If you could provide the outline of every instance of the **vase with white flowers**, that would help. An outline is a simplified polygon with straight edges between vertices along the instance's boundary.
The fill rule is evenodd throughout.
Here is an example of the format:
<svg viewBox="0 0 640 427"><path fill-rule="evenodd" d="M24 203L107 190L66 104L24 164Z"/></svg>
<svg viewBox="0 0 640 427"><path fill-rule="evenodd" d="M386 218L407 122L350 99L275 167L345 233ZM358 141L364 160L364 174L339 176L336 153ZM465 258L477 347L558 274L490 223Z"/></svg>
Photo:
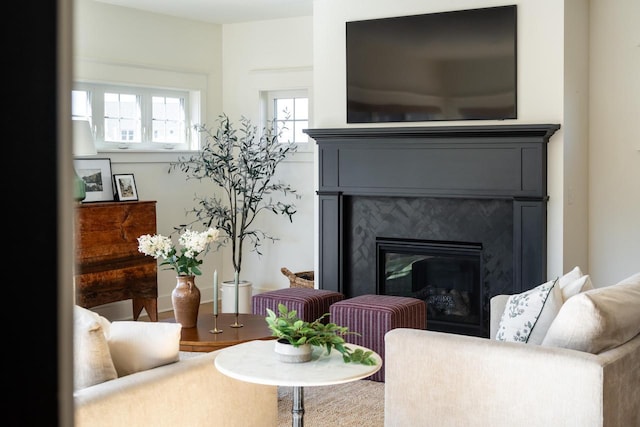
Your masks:
<svg viewBox="0 0 640 427"><path fill-rule="evenodd" d="M154 235L143 235L138 238L138 251L148 256L152 256L156 259L162 258L163 260L160 264L165 270L170 269L175 270L177 277L177 284L172 293L172 301L176 322L181 324L183 328L196 327L201 295L195 283L195 276L203 274L199 268L203 261L197 257L207 253L211 243L217 240L219 236L219 230L210 227L207 231L199 232L187 229L179 237L179 243L182 247L179 252L170 237L158 234Z"/></svg>

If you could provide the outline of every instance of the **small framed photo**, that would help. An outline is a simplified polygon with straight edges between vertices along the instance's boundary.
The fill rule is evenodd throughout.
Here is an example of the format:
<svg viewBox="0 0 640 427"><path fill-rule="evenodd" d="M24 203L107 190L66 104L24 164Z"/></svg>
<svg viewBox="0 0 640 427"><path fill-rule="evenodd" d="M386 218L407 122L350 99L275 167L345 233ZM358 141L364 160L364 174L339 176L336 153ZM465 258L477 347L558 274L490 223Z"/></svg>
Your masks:
<svg viewBox="0 0 640 427"><path fill-rule="evenodd" d="M114 180L116 191L116 196L119 201L138 201L138 196L137 189L135 183L134 174L114 174Z"/></svg>
<svg viewBox="0 0 640 427"><path fill-rule="evenodd" d="M77 174L85 183L86 196L83 202L112 201L114 196L111 174L111 162L109 158L90 158L92 159L84 158L80 159L76 158L74 161L74 166Z"/></svg>

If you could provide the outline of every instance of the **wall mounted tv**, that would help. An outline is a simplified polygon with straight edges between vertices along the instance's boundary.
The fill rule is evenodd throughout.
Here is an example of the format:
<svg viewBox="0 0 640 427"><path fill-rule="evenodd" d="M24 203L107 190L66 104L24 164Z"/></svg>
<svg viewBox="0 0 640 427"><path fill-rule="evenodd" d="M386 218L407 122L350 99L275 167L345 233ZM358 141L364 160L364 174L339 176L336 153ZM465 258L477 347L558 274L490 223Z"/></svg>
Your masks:
<svg viewBox="0 0 640 427"><path fill-rule="evenodd" d="M517 30L516 5L496 7L347 22L346 35L347 123L356 123L517 119Z"/></svg>

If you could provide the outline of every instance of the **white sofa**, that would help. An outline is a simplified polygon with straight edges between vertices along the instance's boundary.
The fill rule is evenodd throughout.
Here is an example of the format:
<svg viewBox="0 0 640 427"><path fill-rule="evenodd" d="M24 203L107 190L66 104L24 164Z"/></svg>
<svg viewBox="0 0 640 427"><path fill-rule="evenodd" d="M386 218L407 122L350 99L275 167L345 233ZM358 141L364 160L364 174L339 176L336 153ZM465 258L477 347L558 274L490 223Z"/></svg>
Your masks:
<svg viewBox="0 0 640 427"><path fill-rule="evenodd" d="M176 427L183 426L259 427L277 426L277 392L275 386L262 386L232 379L220 373L214 366L214 360L219 350L115 379L79 390L74 393L75 427L158 426Z"/></svg>
<svg viewBox="0 0 640 427"><path fill-rule="evenodd" d="M498 341L495 337L508 297L498 296L491 299L491 339L413 329L393 329L385 335L385 427L406 426L446 426L527 427L570 426L581 427L623 427L640 426L640 272L615 285L583 291L561 302L540 344Z"/></svg>
<svg viewBox="0 0 640 427"><path fill-rule="evenodd" d="M180 325L160 322L109 322L92 312L76 307L74 327L74 415L76 427L165 426L188 426L260 427L277 425L277 387L253 384L232 379L220 373L214 366L214 361L221 350L181 359L179 355Z"/></svg>

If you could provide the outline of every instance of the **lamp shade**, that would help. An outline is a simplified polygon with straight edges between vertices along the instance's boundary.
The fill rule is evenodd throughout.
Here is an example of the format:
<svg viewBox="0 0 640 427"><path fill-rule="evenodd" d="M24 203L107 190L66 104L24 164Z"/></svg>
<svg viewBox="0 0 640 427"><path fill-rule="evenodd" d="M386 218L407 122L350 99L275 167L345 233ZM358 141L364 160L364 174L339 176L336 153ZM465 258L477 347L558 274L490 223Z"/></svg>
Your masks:
<svg viewBox="0 0 640 427"><path fill-rule="evenodd" d="M73 154L76 156L81 156L96 155L97 151L95 145L94 139L89 122L85 120L73 120Z"/></svg>

